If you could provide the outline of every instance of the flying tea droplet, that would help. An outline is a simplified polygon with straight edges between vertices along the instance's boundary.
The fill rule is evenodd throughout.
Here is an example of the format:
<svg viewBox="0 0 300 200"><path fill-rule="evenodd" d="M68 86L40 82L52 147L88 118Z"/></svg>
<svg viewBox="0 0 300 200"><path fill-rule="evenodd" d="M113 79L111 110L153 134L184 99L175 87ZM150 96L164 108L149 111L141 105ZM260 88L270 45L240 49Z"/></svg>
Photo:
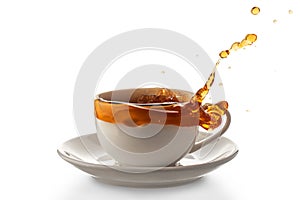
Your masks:
<svg viewBox="0 0 300 200"><path fill-rule="evenodd" d="M239 47L240 48L242 48L249 45L250 43L251 45L251 42L245 39L244 39L240 42Z"/></svg>
<svg viewBox="0 0 300 200"><path fill-rule="evenodd" d="M255 42L257 39L257 35L255 34L247 34L245 38L247 41L251 42L251 44Z"/></svg>
<svg viewBox="0 0 300 200"><path fill-rule="evenodd" d="M260 8L258 7L254 7L251 9L251 13L254 15L256 15L260 13Z"/></svg>
<svg viewBox="0 0 300 200"><path fill-rule="evenodd" d="M221 59L222 58L227 58L230 53L229 50L223 50L225 51L221 51L219 55Z"/></svg>
<svg viewBox="0 0 300 200"><path fill-rule="evenodd" d="M230 49L231 50L235 50L235 51L239 49L240 42L237 42L233 43Z"/></svg>

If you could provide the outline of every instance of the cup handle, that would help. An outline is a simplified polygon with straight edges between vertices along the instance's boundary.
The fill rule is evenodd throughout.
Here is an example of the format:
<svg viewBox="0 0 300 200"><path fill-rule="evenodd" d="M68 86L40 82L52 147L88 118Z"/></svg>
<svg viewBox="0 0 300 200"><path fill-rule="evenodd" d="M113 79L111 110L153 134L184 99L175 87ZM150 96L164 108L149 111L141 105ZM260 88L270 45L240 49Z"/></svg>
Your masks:
<svg viewBox="0 0 300 200"><path fill-rule="evenodd" d="M224 134L227 130L228 129L231 122L231 116L229 112L230 111L226 111L225 113L226 117L226 122L222 129L216 133L211 136L204 139L198 142L196 141L194 145L190 151L190 153L192 153L198 150L202 147L208 144L212 141Z"/></svg>

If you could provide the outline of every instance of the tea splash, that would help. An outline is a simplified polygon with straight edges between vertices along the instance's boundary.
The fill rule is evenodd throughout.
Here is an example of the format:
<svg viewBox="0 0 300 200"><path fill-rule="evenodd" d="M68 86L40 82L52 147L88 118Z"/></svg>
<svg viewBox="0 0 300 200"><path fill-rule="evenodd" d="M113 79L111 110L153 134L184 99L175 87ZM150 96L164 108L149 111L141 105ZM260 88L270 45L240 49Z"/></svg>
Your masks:
<svg viewBox="0 0 300 200"><path fill-rule="evenodd" d="M126 99L126 95L119 95L117 100L112 98L112 92L99 95L99 99L95 100L96 117L101 120L112 123L122 123L128 126L143 126L152 123L181 126L194 126L199 125L206 130L217 128L222 122L222 115L224 115L228 108L228 103L225 101L221 101L215 104L207 103L203 104L203 101L209 92L211 87L214 83L216 70L222 59L227 58L231 52L252 44L257 40L257 36L254 34L249 34L240 42L236 42L227 50L225 50L220 53L220 57L216 63L214 68L204 86L197 91L194 95L186 91L164 88L140 88L132 90L130 98L127 102L121 99ZM118 119L116 121L116 115Z"/></svg>

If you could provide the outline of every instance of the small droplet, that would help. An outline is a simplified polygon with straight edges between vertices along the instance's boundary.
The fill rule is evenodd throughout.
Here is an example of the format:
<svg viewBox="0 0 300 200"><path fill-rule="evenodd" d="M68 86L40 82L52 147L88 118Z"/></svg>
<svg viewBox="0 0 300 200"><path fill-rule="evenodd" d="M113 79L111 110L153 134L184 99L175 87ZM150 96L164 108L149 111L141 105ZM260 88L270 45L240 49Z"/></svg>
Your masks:
<svg viewBox="0 0 300 200"><path fill-rule="evenodd" d="M248 109L246 109L246 112L250 112L250 110Z"/></svg>
<svg viewBox="0 0 300 200"><path fill-rule="evenodd" d="M251 42L245 39L243 39L239 45L239 48L242 48L249 45Z"/></svg>
<svg viewBox="0 0 300 200"><path fill-rule="evenodd" d="M199 54L194 55L197 57L199 57Z"/></svg>
<svg viewBox="0 0 300 200"><path fill-rule="evenodd" d="M217 85L222 86L223 86L223 83L221 82Z"/></svg>
<svg viewBox="0 0 300 200"><path fill-rule="evenodd" d="M240 42L236 42L232 44L231 49L231 50L235 50L235 51L239 49Z"/></svg>
<svg viewBox="0 0 300 200"><path fill-rule="evenodd" d="M257 39L257 35L255 34L247 34L245 38L247 41L251 42L251 44L255 42Z"/></svg>
<svg viewBox="0 0 300 200"><path fill-rule="evenodd" d="M289 14L293 14L293 11L291 10L288 11Z"/></svg>
<svg viewBox="0 0 300 200"><path fill-rule="evenodd" d="M277 20L275 19L274 18L273 23L277 23Z"/></svg>
<svg viewBox="0 0 300 200"><path fill-rule="evenodd" d="M260 8L258 7L254 7L251 9L251 13L254 15L256 15L260 13Z"/></svg>
<svg viewBox="0 0 300 200"><path fill-rule="evenodd" d="M221 51L219 55L221 58L228 58L226 57L230 54L229 50L223 50L225 51Z"/></svg>
<svg viewBox="0 0 300 200"><path fill-rule="evenodd" d="M231 69L231 66L228 66L228 69Z"/></svg>
<svg viewBox="0 0 300 200"><path fill-rule="evenodd" d="M163 74L165 74L165 71L163 70L160 72Z"/></svg>

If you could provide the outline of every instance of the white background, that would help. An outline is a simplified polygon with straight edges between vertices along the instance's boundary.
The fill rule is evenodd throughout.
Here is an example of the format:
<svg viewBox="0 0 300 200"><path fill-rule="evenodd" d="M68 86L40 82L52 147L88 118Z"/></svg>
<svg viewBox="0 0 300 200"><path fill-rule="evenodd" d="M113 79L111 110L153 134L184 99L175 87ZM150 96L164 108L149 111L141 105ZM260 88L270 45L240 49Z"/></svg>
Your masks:
<svg viewBox="0 0 300 200"><path fill-rule="evenodd" d="M102 199L119 197L123 199L181 199L185 198L234 200L239 199L299 199L300 195L298 191L300 178L299 149L299 83L299 40L300 6L299 1L283 0L279 1L267 0L192 1L158 0L147 1L133 0L111 1L95 1L0 1L0 129L1 137L0 141L1 169L0 173L1 199ZM99 183L60 159L56 153L56 148L66 140L77 136L72 115L72 96L74 84L82 63L95 48L107 39L117 34L134 29L147 27L170 29L186 35L201 45L213 60L217 60L219 51L230 47L232 42L240 40L248 33L255 33L259 36L256 45L232 54L219 68L232 115L232 125L225 135L238 144L240 151L235 159L199 181L179 187L156 189L140 189L111 186ZM250 9L255 5L261 6L261 13L257 16L250 15ZM288 13L289 8L293 10L293 14ZM274 24L273 19L279 20Z"/></svg>

